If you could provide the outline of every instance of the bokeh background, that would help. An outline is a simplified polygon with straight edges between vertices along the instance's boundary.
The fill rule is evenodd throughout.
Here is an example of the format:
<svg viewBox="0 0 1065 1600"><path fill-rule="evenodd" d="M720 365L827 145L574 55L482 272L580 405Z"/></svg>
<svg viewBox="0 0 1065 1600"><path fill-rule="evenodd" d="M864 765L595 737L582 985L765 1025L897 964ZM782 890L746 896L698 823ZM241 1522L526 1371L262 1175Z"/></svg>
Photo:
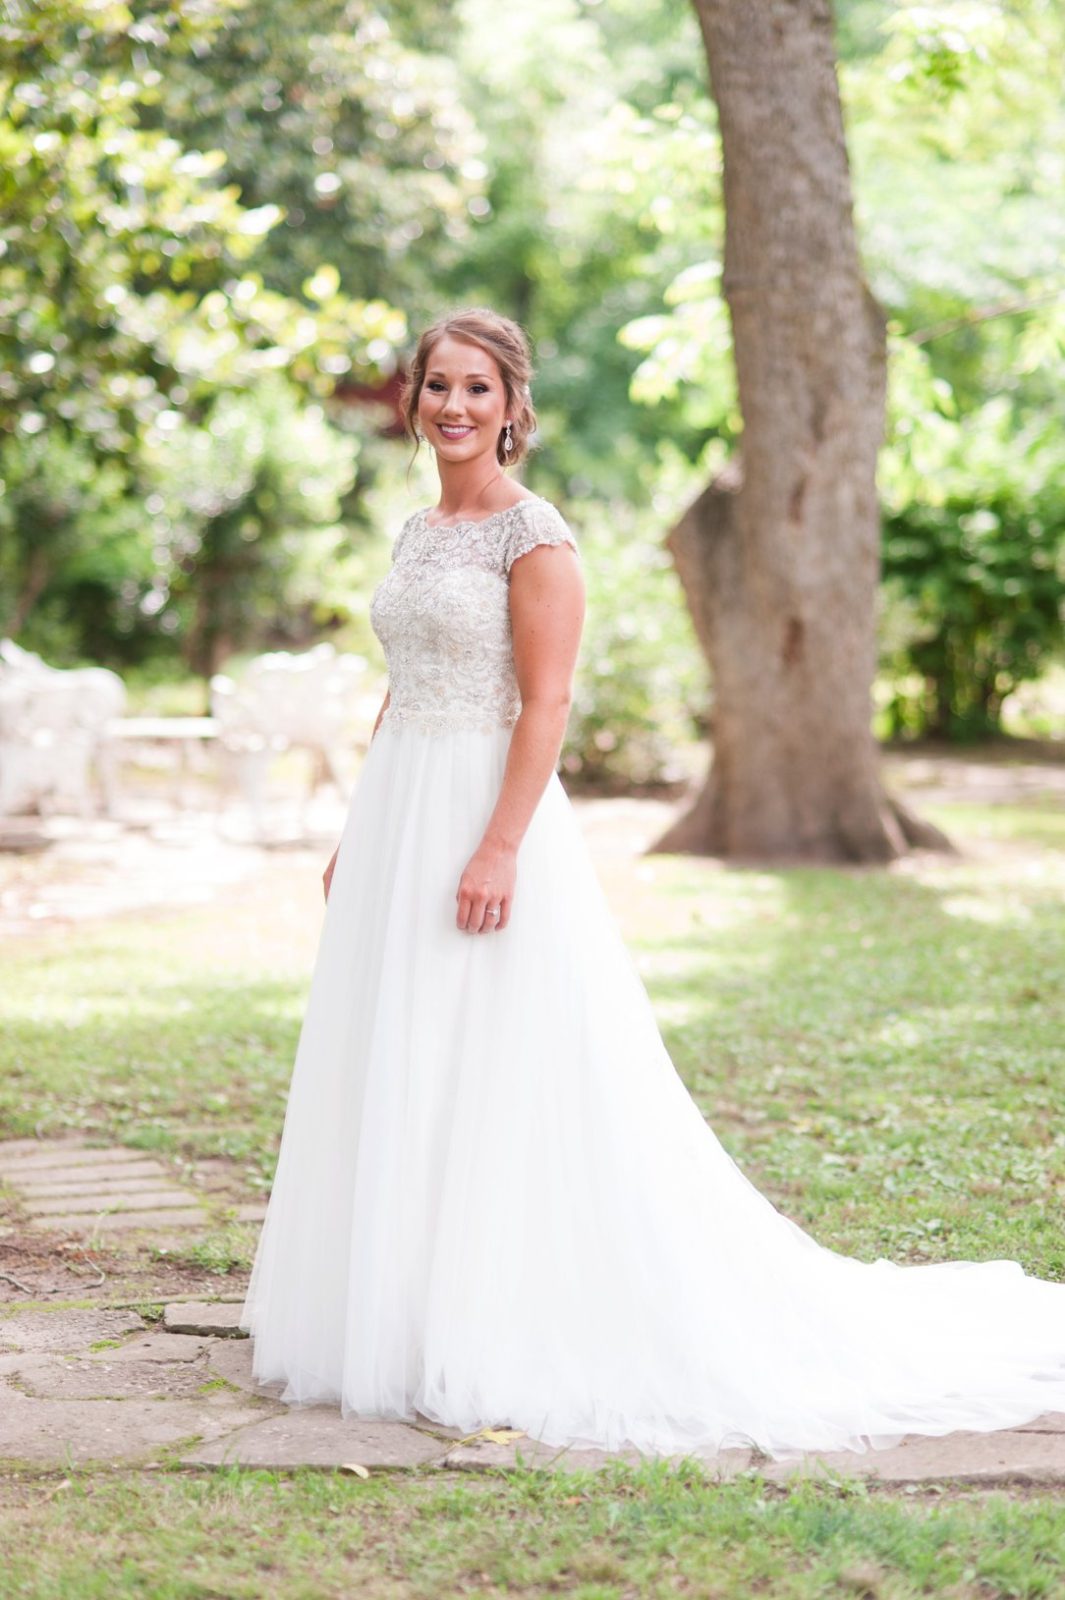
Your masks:
<svg viewBox="0 0 1065 1600"><path fill-rule="evenodd" d="M763 0L0 0L0 1347L0 1600L501 1596L860 1596L1043 1597L1065 1593L1062 1418L952 1463L936 1482L770 1484L755 1471L721 1484L667 1463L592 1474L374 1471L292 1446L306 1470L188 1467L180 1457L243 1398L236 1341L218 1373L129 1348L174 1340L188 1301L241 1301L273 1175L323 913L322 877L387 683L367 609L404 517L438 496L432 461L401 436L397 400L418 329L452 305L487 304L524 322L534 345L539 439L523 480L560 507L580 540L589 606L560 773L680 1079L759 1191L825 1245L869 1261L1015 1260L1042 1277L1064 1280L1065 662L1061 626L1065 565L1065 11L1058 0L835 0ZM742 429L724 284L722 144L698 13L816 28L837 62L862 265L887 322L889 406L878 475L882 554L872 712L879 753L836 705L846 672L801 679L828 736L804 748L798 714L767 717L793 765L760 789L782 795L853 760L954 847L750 860L656 848L700 786L723 710L667 539L712 479L735 462ZM792 587L815 609L812 544L835 548L823 525L789 541ZM792 144L795 192L816 193L817 161ZM851 540L872 587L875 504L865 546ZM751 88L773 105L775 57Z"/></svg>
<svg viewBox="0 0 1065 1600"><path fill-rule="evenodd" d="M435 474L398 434L396 394L418 328L452 304L486 303L523 320L534 342L541 443L524 481L559 504L583 538L590 612L562 770L575 786L674 785L692 772L712 689L663 537L681 509L727 459L740 429L720 273L723 222L717 122L695 12L674 0L541 0L533 7L370 0L226 0L138 5L41 0L8 6L0 40L0 399L0 633L59 667L97 662L122 673L132 714L205 713L209 677L268 649L302 650L324 638L368 661L368 688L384 693L384 664L366 612L402 516L436 496ZM837 9L839 68L865 270L890 322L890 424L880 472L884 535L876 730L886 739L1060 738L1065 704L1060 624L1065 518L1065 128L1058 77L1065 18L1048 0L921 6L842 0Z"/></svg>

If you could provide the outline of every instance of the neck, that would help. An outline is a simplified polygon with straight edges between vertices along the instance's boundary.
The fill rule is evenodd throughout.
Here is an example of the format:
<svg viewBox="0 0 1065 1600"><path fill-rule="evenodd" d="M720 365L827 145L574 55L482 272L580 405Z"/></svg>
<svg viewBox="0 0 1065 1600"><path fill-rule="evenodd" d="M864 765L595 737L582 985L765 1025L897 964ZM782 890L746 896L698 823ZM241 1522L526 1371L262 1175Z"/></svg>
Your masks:
<svg viewBox="0 0 1065 1600"><path fill-rule="evenodd" d="M482 508L484 497L493 486L504 479L505 475L497 461L479 458L468 462L452 463L438 460L437 464L441 487L439 508L446 516Z"/></svg>

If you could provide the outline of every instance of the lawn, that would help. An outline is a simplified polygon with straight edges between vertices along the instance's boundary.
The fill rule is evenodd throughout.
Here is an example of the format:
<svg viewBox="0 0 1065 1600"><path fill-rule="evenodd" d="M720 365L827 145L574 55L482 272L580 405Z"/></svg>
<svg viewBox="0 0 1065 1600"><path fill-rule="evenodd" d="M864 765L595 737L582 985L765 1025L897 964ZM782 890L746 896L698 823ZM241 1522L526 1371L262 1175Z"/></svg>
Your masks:
<svg viewBox="0 0 1065 1600"><path fill-rule="evenodd" d="M733 870L687 858L649 856L611 866L608 888L679 1070L731 1153L772 1200L825 1243L869 1259L1015 1258L1037 1274L1065 1279L1060 1197L1065 1189L1063 961L1065 941L1065 830L1058 806L1040 798L1010 805L951 804L933 812L963 847L958 857L908 861L889 871ZM846 1482L778 1489L753 1476L715 1487L688 1470L661 1465L589 1475L527 1473L482 1477L427 1472L362 1480L306 1471L287 1477L246 1471L11 1474L0 1482L0 1597L342 1596L567 1595L613 1600L632 1595L950 1597L1056 1596L1065 1593L1065 1508L1053 1494L893 1493ZM316 864L277 859L257 881L211 906L36 933L5 942L0 990L0 1137L78 1128L188 1161L224 1156L247 1199L268 1186L321 914ZM254 1228L234 1225L203 1247L232 1293L254 1243Z"/></svg>
<svg viewBox="0 0 1065 1600"><path fill-rule="evenodd" d="M625 863L608 888L679 1071L729 1150L771 1198L824 1243L868 1258L1016 1257L1041 1275L1065 1278L1065 1251L1059 1197L1065 1187L1065 1136L1057 1114L1065 1088L1065 831L1053 804L938 812L966 850L958 859L903 863L894 870L742 871L691 858L651 856ZM279 861L254 882L204 909L113 920L26 936L5 944L0 990L0 1138L78 1128L184 1159L226 1156L247 1199L262 1195L272 1176L285 1099L321 917L319 865Z"/></svg>
<svg viewBox="0 0 1065 1600"><path fill-rule="evenodd" d="M660 1463L588 1474L513 1473L485 1478L463 1474L359 1479L304 1470L289 1476L224 1468L207 1477L178 1473L67 1478L47 1484L0 1483L0 1532L10 1553L0 1576L0 1600L127 1600L350 1600L450 1600L454 1596L566 1596L574 1600L652 1600L683 1595L704 1600L817 1600L831 1596L902 1600L934 1594L957 1600L1060 1596L1065 1586L1065 1518L1052 1498L1011 1500L1001 1493L953 1495L934 1490L896 1499L845 1481L777 1490L750 1476L715 1486L684 1465Z"/></svg>

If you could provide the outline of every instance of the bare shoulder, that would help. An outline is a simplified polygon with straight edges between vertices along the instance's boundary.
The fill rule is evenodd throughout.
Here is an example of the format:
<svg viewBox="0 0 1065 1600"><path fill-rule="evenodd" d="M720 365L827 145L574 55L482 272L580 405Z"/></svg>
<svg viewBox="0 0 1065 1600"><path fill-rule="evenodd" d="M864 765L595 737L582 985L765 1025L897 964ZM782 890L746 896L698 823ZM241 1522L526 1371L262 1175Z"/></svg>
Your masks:
<svg viewBox="0 0 1065 1600"><path fill-rule="evenodd" d="M508 485L514 492L507 504L512 506L526 502L534 502L542 504L548 504L542 497L536 494L522 485L512 484Z"/></svg>

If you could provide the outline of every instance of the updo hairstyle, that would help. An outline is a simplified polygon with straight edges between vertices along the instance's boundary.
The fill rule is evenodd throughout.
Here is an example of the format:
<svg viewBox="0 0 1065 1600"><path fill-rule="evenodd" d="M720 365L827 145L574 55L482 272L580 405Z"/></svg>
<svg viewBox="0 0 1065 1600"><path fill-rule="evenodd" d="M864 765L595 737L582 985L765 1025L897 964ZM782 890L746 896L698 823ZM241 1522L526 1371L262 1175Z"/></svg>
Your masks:
<svg viewBox="0 0 1065 1600"><path fill-rule="evenodd" d="M504 385L513 449L509 452L504 450L505 428L501 428L496 445L497 460L501 466L513 466L528 456L536 423L529 386L532 370L530 349L526 334L517 323L487 308L464 308L446 315L422 332L418 342L403 392L402 413L407 433L418 445L417 420L418 403L433 349L441 337L450 336L474 343L491 355L497 364Z"/></svg>

